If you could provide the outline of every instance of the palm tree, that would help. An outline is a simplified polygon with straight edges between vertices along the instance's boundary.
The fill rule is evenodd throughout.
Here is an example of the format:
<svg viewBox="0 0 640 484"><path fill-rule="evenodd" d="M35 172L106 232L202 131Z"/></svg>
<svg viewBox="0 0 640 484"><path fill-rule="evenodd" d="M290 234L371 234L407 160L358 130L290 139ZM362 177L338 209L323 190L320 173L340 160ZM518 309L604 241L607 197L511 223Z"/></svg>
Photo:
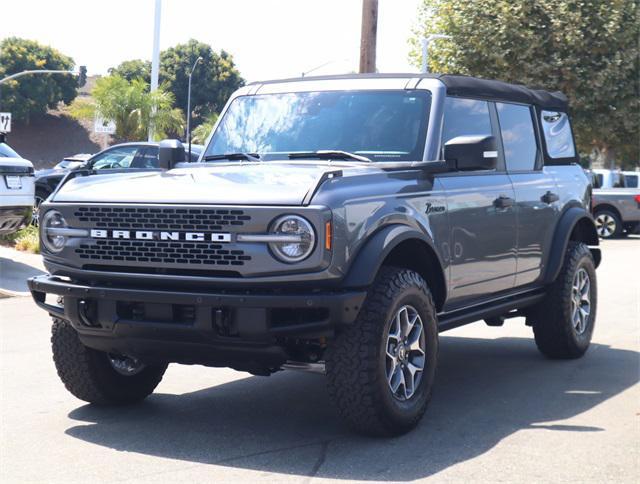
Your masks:
<svg viewBox="0 0 640 484"><path fill-rule="evenodd" d="M207 138L213 129L218 119L219 115L216 113L212 113L206 118L204 122L195 128L192 133L192 142L198 144L204 144Z"/></svg>
<svg viewBox="0 0 640 484"><path fill-rule="evenodd" d="M93 102L77 100L70 108L72 116L77 118L90 119L97 115L105 119L113 120L116 126L115 137L120 141L136 141L145 139L150 128L152 129L156 139L163 139L170 133L180 132L184 125L184 115L178 108L173 108L174 98L172 94L161 88L153 92L149 92L148 85L144 80L136 79L129 81L118 75L111 75L102 78L97 81L92 93Z"/></svg>

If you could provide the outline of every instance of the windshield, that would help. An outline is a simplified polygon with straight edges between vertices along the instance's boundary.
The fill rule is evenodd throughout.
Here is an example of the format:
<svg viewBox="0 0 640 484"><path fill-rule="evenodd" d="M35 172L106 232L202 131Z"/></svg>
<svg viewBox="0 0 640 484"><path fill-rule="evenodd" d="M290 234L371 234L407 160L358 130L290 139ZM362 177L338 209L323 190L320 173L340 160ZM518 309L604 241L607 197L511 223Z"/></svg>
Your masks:
<svg viewBox="0 0 640 484"><path fill-rule="evenodd" d="M366 91L335 91L271 94L238 97L230 105L207 147L205 155L219 155L229 153L258 153L261 160L279 158L289 153L325 150L340 150L365 156L374 161L422 161L426 134L431 97L428 91Z"/></svg>
<svg viewBox="0 0 640 484"><path fill-rule="evenodd" d="M6 144L4 143L0 143L0 157L20 158L20 156L12 149Z"/></svg>

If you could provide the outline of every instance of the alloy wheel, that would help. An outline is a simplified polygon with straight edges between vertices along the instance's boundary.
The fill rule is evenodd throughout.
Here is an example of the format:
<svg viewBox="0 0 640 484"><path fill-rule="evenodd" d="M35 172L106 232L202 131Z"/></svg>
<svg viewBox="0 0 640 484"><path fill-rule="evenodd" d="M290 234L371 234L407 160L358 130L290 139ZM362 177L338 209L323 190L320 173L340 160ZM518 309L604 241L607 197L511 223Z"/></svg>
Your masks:
<svg viewBox="0 0 640 484"><path fill-rule="evenodd" d="M584 334L588 326L589 318L591 311L591 296L590 292L591 284L590 278L588 273L584 268L580 268L574 276L571 295L571 312L572 322L574 329L578 335Z"/></svg>
<svg viewBox="0 0 640 484"><path fill-rule="evenodd" d="M613 233L615 233L617 227L616 220L610 215L606 213L603 213L596 216L595 223L597 232L600 236L604 238L611 237Z"/></svg>
<svg viewBox="0 0 640 484"><path fill-rule="evenodd" d="M425 338L423 321L415 308L409 305L405 305L398 310L392 319L386 341L386 375L388 386L394 398L403 401L410 399L414 394L420 383L425 364Z"/></svg>

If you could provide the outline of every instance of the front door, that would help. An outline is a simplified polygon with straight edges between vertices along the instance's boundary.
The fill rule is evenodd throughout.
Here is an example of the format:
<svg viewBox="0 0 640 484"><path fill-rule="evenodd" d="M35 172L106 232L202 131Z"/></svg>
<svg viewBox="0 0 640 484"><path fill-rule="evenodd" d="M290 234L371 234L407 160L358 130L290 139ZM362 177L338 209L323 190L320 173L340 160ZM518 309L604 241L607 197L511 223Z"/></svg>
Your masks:
<svg viewBox="0 0 640 484"><path fill-rule="evenodd" d="M451 234L449 243L450 283L447 310L471 303L492 294L511 289L514 285L516 268L516 235L515 194L511 181L502 164L496 170L448 173L439 176L446 193ZM449 97L445 101L442 145L456 136L469 135L498 135L495 113L491 115L492 106L486 101Z"/></svg>

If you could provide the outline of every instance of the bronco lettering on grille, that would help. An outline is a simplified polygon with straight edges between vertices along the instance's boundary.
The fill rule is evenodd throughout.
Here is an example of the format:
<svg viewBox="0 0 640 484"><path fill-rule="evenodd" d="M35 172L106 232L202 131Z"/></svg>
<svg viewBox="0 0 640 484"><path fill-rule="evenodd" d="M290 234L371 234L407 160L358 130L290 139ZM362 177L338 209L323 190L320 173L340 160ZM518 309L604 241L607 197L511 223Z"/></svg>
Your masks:
<svg viewBox="0 0 640 484"><path fill-rule="evenodd" d="M209 241L221 243L231 242L231 234L227 233L184 232L174 231L143 231L121 230L97 229L92 229L90 232L91 237L103 239L107 238L116 239L154 240L171 241L189 241L198 242Z"/></svg>

